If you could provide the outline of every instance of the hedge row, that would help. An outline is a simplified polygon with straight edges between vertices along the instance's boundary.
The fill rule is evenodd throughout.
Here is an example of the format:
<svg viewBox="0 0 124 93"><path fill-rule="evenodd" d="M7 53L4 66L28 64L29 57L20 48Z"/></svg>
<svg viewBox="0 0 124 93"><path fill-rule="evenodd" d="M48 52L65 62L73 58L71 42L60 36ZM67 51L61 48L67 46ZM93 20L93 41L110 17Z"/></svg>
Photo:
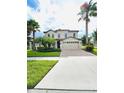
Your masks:
<svg viewBox="0 0 124 93"><path fill-rule="evenodd" d="M60 52L62 51L58 48L50 48L38 47L37 50L39 52Z"/></svg>

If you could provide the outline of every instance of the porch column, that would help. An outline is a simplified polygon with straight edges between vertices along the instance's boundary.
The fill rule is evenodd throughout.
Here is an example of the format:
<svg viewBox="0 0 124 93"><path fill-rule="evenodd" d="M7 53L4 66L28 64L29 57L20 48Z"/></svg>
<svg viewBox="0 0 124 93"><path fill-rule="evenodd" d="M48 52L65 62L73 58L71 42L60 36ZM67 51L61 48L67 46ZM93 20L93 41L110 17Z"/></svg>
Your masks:
<svg viewBox="0 0 124 93"><path fill-rule="evenodd" d="M55 41L55 48L57 48L57 41Z"/></svg>

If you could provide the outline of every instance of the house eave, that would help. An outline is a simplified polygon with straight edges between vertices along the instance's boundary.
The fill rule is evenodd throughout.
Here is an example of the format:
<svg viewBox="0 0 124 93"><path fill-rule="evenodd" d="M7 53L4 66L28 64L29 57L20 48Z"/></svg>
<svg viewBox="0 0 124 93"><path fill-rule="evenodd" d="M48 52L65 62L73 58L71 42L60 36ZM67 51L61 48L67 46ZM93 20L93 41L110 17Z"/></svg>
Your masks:
<svg viewBox="0 0 124 93"><path fill-rule="evenodd" d="M79 30L75 30L63 29L56 29L58 30L53 31L55 30L50 30L43 32L46 33L47 33L51 31L53 32L62 31L75 32L79 32Z"/></svg>

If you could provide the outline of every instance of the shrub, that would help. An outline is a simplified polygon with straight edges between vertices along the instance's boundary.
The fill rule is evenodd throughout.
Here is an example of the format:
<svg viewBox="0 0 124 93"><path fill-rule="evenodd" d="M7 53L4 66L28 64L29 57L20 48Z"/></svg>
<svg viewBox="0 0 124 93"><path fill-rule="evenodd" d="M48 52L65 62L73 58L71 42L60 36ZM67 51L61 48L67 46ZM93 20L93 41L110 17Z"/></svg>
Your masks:
<svg viewBox="0 0 124 93"><path fill-rule="evenodd" d="M88 44L90 45L86 45L86 51L91 52L92 52L93 48L94 48L93 44Z"/></svg>
<svg viewBox="0 0 124 93"><path fill-rule="evenodd" d="M37 50L39 52L61 52L61 50L57 48L48 48L38 47Z"/></svg>
<svg viewBox="0 0 124 93"><path fill-rule="evenodd" d="M27 56L30 57L59 57L60 56L60 52L45 52L47 51L43 52L33 51L27 51Z"/></svg>
<svg viewBox="0 0 124 93"><path fill-rule="evenodd" d="M37 37L39 38L35 38L34 41L36 43L41 43L42 39L42 37Z"/></svg>
<svg viewBox="0 0 124 93"><path fill-rule="evenodd" d="M97 55L97 48L94 48L92 52L93 54Z"/></svg>

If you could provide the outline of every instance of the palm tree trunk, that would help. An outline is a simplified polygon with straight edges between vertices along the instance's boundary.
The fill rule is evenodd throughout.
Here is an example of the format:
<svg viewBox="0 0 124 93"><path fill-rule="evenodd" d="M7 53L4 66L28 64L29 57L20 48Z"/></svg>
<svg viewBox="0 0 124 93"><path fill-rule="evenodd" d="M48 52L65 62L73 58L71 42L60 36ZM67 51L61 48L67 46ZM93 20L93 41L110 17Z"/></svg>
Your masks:
<svg viewBox="0 0 124 93"><path fill-rule="evenodd" d="M33 31L33 50L35 50L35 31Z"/></svg>
<svg viewBox="0 0 124 93"><path fill-rule="evenodd" d="M89 21L88 15L88 11L86 14L86 44L88 44L88 19Z"/></svg>

